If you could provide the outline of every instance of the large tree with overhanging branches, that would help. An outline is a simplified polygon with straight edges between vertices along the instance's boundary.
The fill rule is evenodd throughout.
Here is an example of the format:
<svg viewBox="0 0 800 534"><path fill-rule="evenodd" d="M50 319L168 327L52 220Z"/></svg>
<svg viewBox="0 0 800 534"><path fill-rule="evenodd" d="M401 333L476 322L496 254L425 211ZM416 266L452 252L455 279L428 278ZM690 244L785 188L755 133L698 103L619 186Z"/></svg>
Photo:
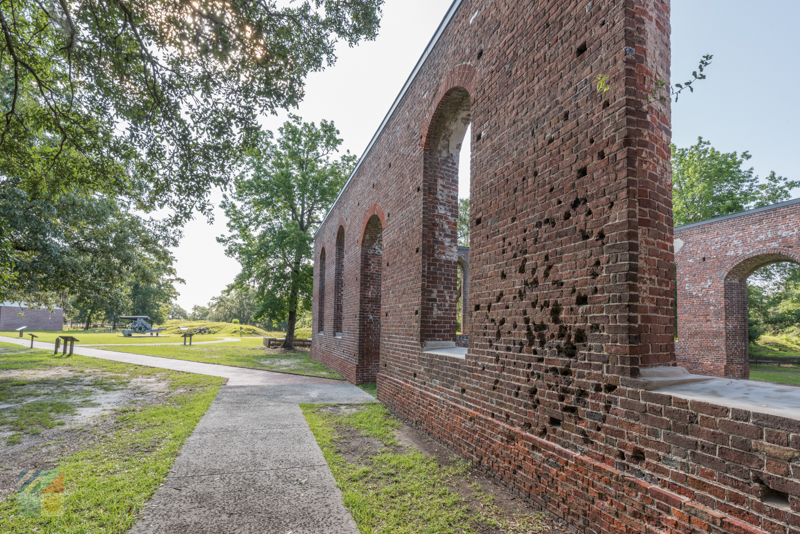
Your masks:
<svg viewBox="0 0 800 534"><path fill-rule="evenodd" d="M209 192L230 182L230 171L259 139L258 116L297 105L303 96L306 76L336 61L335 46L340 40L351 45L376 36L383 0L302 0L291 2L272 0L0 0L0 191L7 198L24 194L26 203L57 202L62 195L123 199L133 208L145 211L167 209L172 225L180 225L198 212L210 215ZM10 296L19 280L17 243L0 221L0 300Z"/></svg>

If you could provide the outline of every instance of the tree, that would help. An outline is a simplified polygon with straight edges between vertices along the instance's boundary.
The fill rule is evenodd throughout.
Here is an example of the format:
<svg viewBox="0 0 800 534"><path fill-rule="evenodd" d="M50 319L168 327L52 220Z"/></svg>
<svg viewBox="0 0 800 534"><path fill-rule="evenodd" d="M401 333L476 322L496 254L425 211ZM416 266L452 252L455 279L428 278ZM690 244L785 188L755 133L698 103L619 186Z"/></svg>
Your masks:
<svg viewBox="0 0 800 534"><path fill-rule="evenodd" d="M458 241L458 246L465 247L469 247L470 243L469 239L470 233L470 201L467 197L459 200L457 225Z"/></svg>
<svg viewBox="0 0 800 534"><path fill-rule="evenodd" d="M169 320L189 320L189 315L186 310L177 304L173 303L170 309L168 316Z"/></svg>
<svg viewBox="0 0 800 534"><path fill-rule="evenodd" d="M6 243L13 256L14 270L18 275L14 284L0 287L0 300L21 301L33 304L56 306L65 302L68 295L76 298L84 306L92 306L98 312L121 305L130 280L152 281L157 267L172 264L173 258L167 247L176 245L180 233L162 224L135 215L129 205L111 198L99 196L85 197L72 193L63 195L56 204L43 199L32 199L20 189L0 189L0 220L6 221L0 228L0 242Z"/></svg>
<svg viewBox="0 0 800 534"><path fill-rule="evenodd" d="M255 325L254 316L257 310L254 291L250 287L231 284L217 297L212 298L209 307L210 312L207 317L209 321L230 323L236 320L241 324Z"/></svg>
<svg viewBox="0 0 800 534"><path fill-rule="evenodd" d="M763 182L751 169L743 169L743 164L751 158L750 152L738 153L722 153L713 148L710 143L701 137L696 145L686 148L672 147L673 187L673 206L675 226L681 226L784 201L791 198L791 190L800 186L800 181L794 181L778 176L773 171Z"/></svg>
<svg viewBox="0 0 800 534"><path fill-rule="evenodd" d="M298 116L292 116L279 130L280 136L276 141L270 132L262 133L260 146L247 154L246 171L236 178L232 197L226 197L222 204L229 219L228 226L231 235L218 238L226 247L226 253L240 262L243 271L237 278L237 285L250 285L256 288L257 319L280 322L288 319L284 348L292 349L298 311L310 309L313 280L312 249L313 235L326 211L335 199L355 164L356 158L348 153L335 160L342 141L333 123L322 121L319 127L312 123L304 123Z"/></svg>
<svg viewBox="0 0 800 534"><path fill-rule="evenodd" d="M177 277L171 262L167 264L158 264L152 265L148 277L143 279L132 279L129 285L129 292L131 304L130 315L148 316L152 324L163 324L169 316L174 300L179 296L175 287L175 283L185 283Z"/></svg>
<svg viewBox="0 0 800 534"><path fill-rule="evenodd" d="M195 305L193 306L191 314L189 316L190 321L207 321L211 310L207 307Z"/></svg>
<svg viewBox="0 0 800 534"><path fill-rule="evenodd" d="M0 101L4 110L0 123L0 187L18 186L33 199L53 199L66 190L89 194L121 195L137 201L140 209L170 208L178 220L187 220L196 209L209 214L208 195L213 186L228 184L231 163L258 139L258 115L296 106L302 98L306 76L336 62L335 47L340 39L352 46L377 35L383 0L302 0L294 3L275 0L182 1L168 0L112 0L64 1L17 0L0 4Z"/></svg>

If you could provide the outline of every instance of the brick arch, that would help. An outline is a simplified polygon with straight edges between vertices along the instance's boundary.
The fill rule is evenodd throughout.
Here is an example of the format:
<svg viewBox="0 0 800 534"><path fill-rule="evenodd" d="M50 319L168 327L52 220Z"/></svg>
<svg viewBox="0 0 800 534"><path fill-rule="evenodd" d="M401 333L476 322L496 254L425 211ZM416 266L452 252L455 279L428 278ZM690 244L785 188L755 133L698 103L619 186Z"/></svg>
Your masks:
<svg viewBox="0 0 800 534"><path fill-rule="evenodd" d="M344 331L344 322L343 318L344 302L344 264L346 231L345 230L344 221L340 218L340 223L336 235L335 259L334 282L334 307L333 330L335 336L343 335Z"/></svg>
<svg viewBox="0 0 800 534"><path fill-rule="evenodd" d="M474 67L468 64L463 64L456 67L445 76L431 102L425 116L420 139L420 147L427 148L430 138L428 132L437 115L445 99L446 95L456 89L461 88L467 92L473 100L473 106L479 79L479 73Z"/></svg>
<svg viewBox="0 0 800 534"><path fill-rule="evenodd" d="M458 290L457 286L458 252L457 236L459 156L467 130L472 121L473 95L476 85L477 71L469 65L460 65L447 74L440 85L426 116L426 127L423 133L423 200L422 277L424 281L421 297L420 342L425 347L455 347L457 342L457 312Z"/></svg>
<svg viewBox="0 0 800 534"><path fill-rule="evenodd" d="M327 259L326 247L322 245L319 252L317 267L317 275L318 283L316 308L317 306L316 321L316 327L315 332L320 333L324 333L325 327L325 303L326 299L327 283L326 279Z"/></svg>
<svg viewBox="0 0 800 534"><path fill-rule="evenodd" d="M363 222L360 243L362 247L364 244L364 240L368 225L372 216L377 215L381 223L382 229L386 229L386 218L382 209L380 205L376 203L371 206L365 217Z"/></svg>
<svg viewBox="0 0 800 534"><path fill-rule="evenodd" d="M728 262L724 271L726 272L725 279L747 280L754 272L764 267L777 263L788 262L800 264L800 251L794 249L784 248L768 248L752 252L746 255L741 255Z"/></svg>

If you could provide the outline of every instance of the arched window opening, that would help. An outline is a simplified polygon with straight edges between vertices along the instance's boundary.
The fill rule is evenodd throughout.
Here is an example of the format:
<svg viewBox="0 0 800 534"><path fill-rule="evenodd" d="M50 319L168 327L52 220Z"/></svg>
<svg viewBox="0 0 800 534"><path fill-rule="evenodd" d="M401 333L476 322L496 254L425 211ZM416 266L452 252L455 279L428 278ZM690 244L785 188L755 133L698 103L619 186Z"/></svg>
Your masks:
<svg viewBox="0 0 800 534"><path fill-rule="evenodd" d="M732 268L724 280L725 304L725 356L724 369L720 370L722 376L744 379L753 378L758 380L773 381L769 379L770 372L759 364L755 375L751 376L751 359L755 365L760 355L762 362L767 363L767 350L758 344L758 340L769 330L774 334L779 332L782 327L800 335L800 302L792 303L791 292L800 286L800 276L795 259L780 253L758 255L748 258ZM786 324L787 319L792 324Z"/></svg>
<svg viewBox="0 0 800 534"><path fill-rule="evenodd" d="M424 157L423 238L423 290L420 335L424 347L430 349L456 347L458 324L457 306L461 305L458 281L459 212L459 196L469 199L469 185L459 186L460 182L469 184L469 172L459 173L462 165L469 169L470 150L462 150L471 122L471 96L465 88L457 87L446 93L433 115L426 140ZM469 218L467 207L467 228Z"/></svg>
<svg viewBox="0 0 800 534"><path fill-rule="evenodd" d="M382 306L383 236L383 228L382 223L378 215L372 215L365 228L361 246L360 306L359 315L360 329L359 350L357 372L357 383L371 383L376 382L380 364Z"/></svg>
<svg viewBox="0 0 800 534"><path fill-rule="evenodd" d="M318 302L317 313L318 319L317 317L318 330L319 334L324 334L325 324L325 304L326 282L326 256L325 249L322 249L319 259L319 263L318 267L319 271Z"/></svg>
<svg viewBox="0 0 800 534"><path fill-rule="evenodd" d="M336 337L341 337L343 332L343 306L344 284L344 255L345 249L344 228L340 227L337 234L336 247L336 253L334 299L334 333Z"/></svg>
<svg viewBox="0 0 800 534"><path fill-rule="evenodd" d="M797 263L781 261L757 269L747 280L747 322L749 377L754 380L791 384L800 383L800 267Z"/></svg>

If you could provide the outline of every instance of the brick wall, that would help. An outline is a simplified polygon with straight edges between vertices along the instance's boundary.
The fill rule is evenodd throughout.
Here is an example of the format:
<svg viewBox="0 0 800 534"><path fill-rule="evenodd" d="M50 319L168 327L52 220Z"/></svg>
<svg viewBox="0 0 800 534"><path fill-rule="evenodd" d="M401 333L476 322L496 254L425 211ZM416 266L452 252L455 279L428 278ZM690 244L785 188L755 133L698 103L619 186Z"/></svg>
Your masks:
<svg viewBox="0 0 800 534"><path fill-rule="evenodd" d="M30 331L62 331L64 323L64 311L59 309L52 312L48 310L35 310L13 306L2 306L0 309L0 331L6 331L15 330L26 325ZM24 314L24 318L20 316L20 313Z"/></svg>
<svg viewBox="0 0 800 534"><path fill-rule="evenodd" d="M679 340L676 346L677 362L694 373L744 379L749 378L748 349L748 337L747 278L757 270L773 263L786 261L800 263L800 202L793 201L774 206L682 228L675 229L676 259L678 270L678 312Z"/></svg>
<svg viewBox="0 0 800 534"><path fill-rule="evenodd" d="M473 460L523 496L558 514L582 532L800 532L799 474L785 451L798 443L797 423L649 393L639 375L640 368L675 364L673 341L674 264L669 159L670 103L647 103L647 91L669 76L669 3L658 0L491 2L462 0L333 208L316 236L316 252L332 247L344 227L343 337L315 336L312 356L357 383L365 355L358 351L371 331L360 321L361 295L369 290L360 247L377 205L383 214L378 397L395 412ZM455 343L457 158L468 123L472 125L469 349L465 360L426 352L426 343ZM760 502L768 484L784 489L794 513ZM315 301L314 321L334 313L330 292L323 308ZM608 76L609 92L597 91L596 76ZM315 265L315 292L319 287L320 265Z"/></svg>

